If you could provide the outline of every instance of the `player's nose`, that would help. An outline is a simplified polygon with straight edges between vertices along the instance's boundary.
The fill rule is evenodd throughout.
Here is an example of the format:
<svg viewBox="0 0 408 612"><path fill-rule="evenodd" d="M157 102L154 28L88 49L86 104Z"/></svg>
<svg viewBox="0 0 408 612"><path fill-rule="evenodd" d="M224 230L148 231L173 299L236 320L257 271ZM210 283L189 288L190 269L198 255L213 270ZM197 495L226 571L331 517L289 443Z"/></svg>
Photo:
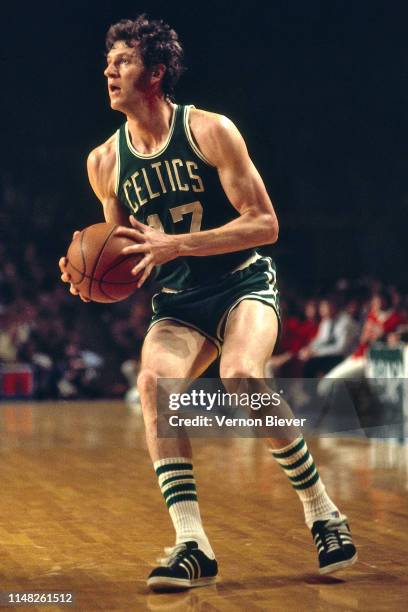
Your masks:
<svg viewBox="0 0 408 612"><path fill-rule="evenodd" d="M108 78L110 77L114 77L116 74L116 72L113 64L108 64L105 69L103 75Z"/></svg>

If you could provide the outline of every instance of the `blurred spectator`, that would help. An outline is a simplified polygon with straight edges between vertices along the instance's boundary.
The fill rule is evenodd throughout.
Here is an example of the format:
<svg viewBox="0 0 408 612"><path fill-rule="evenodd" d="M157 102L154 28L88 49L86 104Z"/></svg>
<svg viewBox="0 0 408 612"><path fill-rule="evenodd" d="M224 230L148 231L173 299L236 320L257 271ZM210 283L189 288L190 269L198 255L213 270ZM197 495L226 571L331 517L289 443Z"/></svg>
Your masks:
<svg viewBox="0 0 408 612"><path fill-rule="evenodd" d="M148 307L146 303L146 299L144 295L138 295L137 300L132 303L128 316L112 321L111 328L112 339L114 343L113 350L117 351L118 355L122 360L133 359L139 355L150 317Z"/></svg>
<svg viewBox="0 0 408 612"><path fill-rule="evenodd" d="M17 353L17 345L14 331L10 323L10 315L7 314L6 310L2 305L0 312L0 363L2 362L6 363L15 361Z"/></svg>
<svg viewBox="0 0 408 612"><path fill-rule="evenodd" d="M358 331L358 327L356 323L346 311L340 309L338 302L336 298L321 300L319 304L319 312L321 319L316 336L307 346L300 350L299 354L299 358L305 362L304 371L304 376L307 378L319 377L323 375L343 360L344 356L348 354L356 338Z"/></svg>
<svg viewBox="0 0 408 612"><path fill-rule="evenodd" d="M287 302L283 301L282 317L282 333L277 354L273 355L268 362L266 372L268 377L278 376L288 378L300 378L303 374L303 363L298 357L300 350L311 342L317 332L319 325L316 300L311 299L304 302L303 313L297 314L295 305L288 306Z"/></svg>
<svg viewBox="0 0 408 612"><path fill-rule="evenodd" d="M387 340L387 336L394 332L407 321L406 313L401 310L397 310L393 305L392 295L387 290L379 290L371 299L369 311L359 339L358 345L352 354L327 373L323 380L319 383L319 394L327 394L330 390L332 386L331 379L364 379L367 362L367 354L370 346L379 340ZM395 341L395 336L390 336L390 342Z"/></svg>
<svg viewBox="0 0 408 612"><path fill-rule="evenodd" d="M22 313L20 313L18 308L6 308L2 306L0 313L0 362L16 362L19 348L26 340L29 334L29 327L26 322Z"/></svg>
<svg viewBox="0 0 408 612"><path fill-rule="evenodd" d="M140 367L140 362L139 358L143 341L148 325L150 317L150 313L148 305L148 294L141 292L137 296L137 300L132 305L131 310L127 319L115 320L112 325L112 336L113 340L116 345L115 349L118 353L118 359L122 362L120 368L121 372L127 383L127 387L125 399L129 406L134 407L139 407L139 396L136 385L137 377Z"/></svg>
<svg viewBox="0 0 408 612"><path fill-rule="evenodd" d="M70 341L65 348L62 362L60 365L62 376L58 381L57 386L60 397L74 399L72 398L84 397L95 398L101 396L101 389L99 383L99 379L103 362L102 357L92 351L82 349L78 339L75 341Z"/></svg>
<svg viewBox="0 0 408 612"><path fill-rule="evenodd" d="M56 375L54 365L52 359L47 355L37 351L34 341L29 338L20 348L18 352L18 361L31 366L34 376L34 397L37 399L47 399L57 397L56 382Z"/></svg>
<svg viewBox="0 0 408 612"><path fill-rule="evenodd" d="M315 299L311 299L305 302L303 316L300 322L298 330L299 342L299 350L308 345L315 337L318 331L319 325L319 318L317 305L317 301Z"/></svg>
<svg viewBox="0 0 408 612"><path fill-rule="evenodd" d="M365 358L369 348L375 341L385 338L387 334L393 332L401 325L406 322L406 315L394 307L391 293L385 290L381 290L373 296L370 304L370 308L356 349L350 357L353 361L349 365L356 365L358 359Z"/></svg>

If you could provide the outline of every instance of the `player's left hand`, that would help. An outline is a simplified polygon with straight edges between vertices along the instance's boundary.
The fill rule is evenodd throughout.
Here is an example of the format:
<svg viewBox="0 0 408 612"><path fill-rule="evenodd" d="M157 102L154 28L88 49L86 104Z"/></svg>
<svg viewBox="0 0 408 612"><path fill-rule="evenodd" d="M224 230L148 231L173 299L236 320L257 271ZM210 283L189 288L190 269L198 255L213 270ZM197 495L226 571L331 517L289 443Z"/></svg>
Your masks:
<svg viewBox="0 0 408 612"><path fill-rule="evenodd" d="M122 249L122 254L127 255L138 254L142 256L141 260L132 270L132 274L135 276L142 272L142 274L138 280L137 285L140 288L151 272L154 266L166 263L174 259L178 256L178 244L176 241L176 237L155 229L138 221L131 215L130 220L131 228L121 226L115 231L116 235L126 237L135 243Z"/></svg>

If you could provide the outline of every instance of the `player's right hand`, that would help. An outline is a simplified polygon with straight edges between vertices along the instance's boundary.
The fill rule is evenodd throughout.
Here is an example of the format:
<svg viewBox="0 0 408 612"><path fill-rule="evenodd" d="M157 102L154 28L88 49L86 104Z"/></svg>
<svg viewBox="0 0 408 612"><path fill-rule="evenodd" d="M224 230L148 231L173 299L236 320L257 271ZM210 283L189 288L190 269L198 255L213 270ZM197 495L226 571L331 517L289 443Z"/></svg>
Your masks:
<svg viewBox="0 0 408 612"><path fill-rule="evenodd" d="M73 295L79 295L80 299L84 302L89 302L92 301L82 296L77 288L71 283L71 279L70 275L67 270L67 264L68 262L66 257L61 257L58 263L61 273L61 280L66 283L70 283L70 293ZM80 232L76 231L73 235L73 240L78 233Z"/></svg>

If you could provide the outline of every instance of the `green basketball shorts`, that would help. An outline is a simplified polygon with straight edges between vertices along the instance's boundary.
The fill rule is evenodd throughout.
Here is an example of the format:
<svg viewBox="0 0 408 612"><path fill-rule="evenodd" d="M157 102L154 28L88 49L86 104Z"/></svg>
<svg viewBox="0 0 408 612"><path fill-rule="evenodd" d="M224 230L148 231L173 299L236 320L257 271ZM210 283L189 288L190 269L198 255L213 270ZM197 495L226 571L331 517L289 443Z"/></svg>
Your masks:
<svg viewBox="0 0 408 612"><path fill-rule="evenodd" d="M244 265L213 283L208 283L195 288L178 291L164 288L153 296L152 303L153 314L148 331L160 321L168 320L177 322L200 332L214 343L221 354L226 323L231 312L241 301L249 299L259 301L272 307L276 313L280 330L279 291L278 291L275 265L271 257L257 255L246 266Z"/></svg>

